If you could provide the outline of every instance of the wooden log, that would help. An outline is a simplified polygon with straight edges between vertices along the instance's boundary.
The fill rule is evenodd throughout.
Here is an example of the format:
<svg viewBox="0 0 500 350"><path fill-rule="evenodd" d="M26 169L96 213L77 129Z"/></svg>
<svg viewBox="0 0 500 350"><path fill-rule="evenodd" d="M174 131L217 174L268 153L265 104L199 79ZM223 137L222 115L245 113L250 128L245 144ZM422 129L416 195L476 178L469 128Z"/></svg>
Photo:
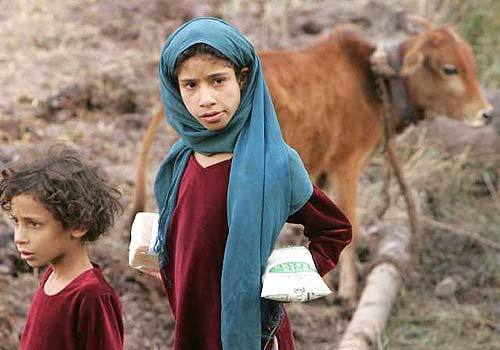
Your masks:
<svg viewBox="0 0 500 350"><path fill-rule="evenodd" d="M374 234L381 235L378 245L374 263L372 269L367 278L365 287L363 291L357 308L338 346L338 350L366 350L375 348L388 320L392 307L401 287L405 273L410 261L410 232L406 227L398 225L385 225L378 228Z"/></svg>

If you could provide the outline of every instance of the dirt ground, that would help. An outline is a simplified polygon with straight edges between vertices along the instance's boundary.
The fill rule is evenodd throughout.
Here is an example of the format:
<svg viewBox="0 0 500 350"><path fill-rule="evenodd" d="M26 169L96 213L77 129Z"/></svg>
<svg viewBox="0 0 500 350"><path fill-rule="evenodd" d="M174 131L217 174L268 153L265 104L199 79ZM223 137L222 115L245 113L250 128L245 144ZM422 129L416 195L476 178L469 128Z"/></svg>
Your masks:
<svg viewBox="0 0 500 350"><path fill-rule="evenodd" d="M186 19L201 15L217 15L226 18L246 33L258 49L304 46L336 24L350 22L359 25L373 41L395 42L405 36L397 26L398 10L418 10L417 1L379 0L270 1L263 16L255 2L220 0L201 2L194 1L44 0L0 0L0 163L5 163L61 139L77 147L89 158L105 169L114 185L123 192L122 203L127 206L131 199L139 139L159 100L156 67L159 53L166 36ZM399 150L409 182L416 192L421 214L449 226L423 225L423 239L418 265L403 289L386 330L380 340L377 349L500 349L500 252L459 232L475 233L497 243L500 230L500 201L498 197L500 141L497 132L500 122L477 131L444 118L414 127L399 138ZM128 237L126 217L122 216L111 233L91 246L92 256L119 294L124 307L125 349L169 349L172 342L173 321L161 284L127 267ZM37 280L30 268L20 260L12 241L13 230L6 218L0 216L0 349L16 349ZM341 308L321 301L288 305L297 350L334 349L349 320ZM361 222L365 230L376 223L375 212L381 205L376 199L381 187L382 155L377 151L363 176L359 197ZM165 125L161 129L152 151L148 174L151 181L157 166L177 136ZM393 183L392 207L385 220L405 220L404 206ZM448 278L453 280L456 288L442 297L437 297L435 288ZM489 91L492 102L500 109L500 92ZM361 272L370 254L361 246ZM153 199L148 198L148 209L155 210Z"/></svg>

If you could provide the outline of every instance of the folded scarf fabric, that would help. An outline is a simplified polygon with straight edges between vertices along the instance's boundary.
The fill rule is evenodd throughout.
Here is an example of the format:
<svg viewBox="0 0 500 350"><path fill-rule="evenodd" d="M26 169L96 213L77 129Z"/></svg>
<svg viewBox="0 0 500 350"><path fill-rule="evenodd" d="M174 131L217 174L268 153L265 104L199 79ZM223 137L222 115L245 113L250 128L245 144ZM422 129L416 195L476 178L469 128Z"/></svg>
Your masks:
<svg viewBox="0 0 500 350"><path fill-rule="evenodd" d="M169 36L162 50L159 65L159 76L162 99L168 121L181 137L172 147L160 167L155 180L155 195L160 212L159 233L155 248L163 265L168 263L166 248L169 223L175 206L180 182L189 157L194 151L204 154L227 152L233 153L227 200L228 235L224 256L221 283L221 339L224 350L256 350L261 348L261 323L271 316L273 308L268 306L261 308L261 277L277 237L287 218L304 205L312 194L312 184L298 154L284 142L268 89L265 82L260 60L254 48L240 32L224 21L214 18L197 18L186 23ZM187 110L182 100L176 80L175 67L178 56L188 48L198 43L204 43L216 49L237 67L250 67L250 73L242 93L240 104L229 124L223 130L213 131L205 129Z"/></svg>

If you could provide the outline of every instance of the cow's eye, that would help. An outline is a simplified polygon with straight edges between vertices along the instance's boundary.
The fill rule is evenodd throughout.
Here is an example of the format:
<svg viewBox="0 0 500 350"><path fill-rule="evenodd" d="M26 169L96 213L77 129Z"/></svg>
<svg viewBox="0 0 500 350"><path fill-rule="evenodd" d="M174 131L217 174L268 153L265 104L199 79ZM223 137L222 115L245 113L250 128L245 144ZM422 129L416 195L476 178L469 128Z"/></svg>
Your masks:
<svg viewBox="0 0 500 350"><path fill-rule="evenodd" d="M447 75L453 75L458 74L458 71L456 67L452 65L444 65L443 68L443 72Z"/></svg>

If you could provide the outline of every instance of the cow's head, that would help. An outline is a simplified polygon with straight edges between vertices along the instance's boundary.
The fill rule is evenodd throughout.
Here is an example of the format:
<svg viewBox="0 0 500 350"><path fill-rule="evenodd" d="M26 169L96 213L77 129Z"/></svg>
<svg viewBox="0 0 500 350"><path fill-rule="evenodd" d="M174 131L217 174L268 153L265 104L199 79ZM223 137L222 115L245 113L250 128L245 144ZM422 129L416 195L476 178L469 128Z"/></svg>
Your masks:
<svg viewBox="0 0 500 350"><path fill-rule="evenodd" d="M403 55L403 63L401 74L407 78L408 91L409 97L413 105L424 113L424 117L430 118L445 116L463 121L469 125L477 127L486 125L492 119L492 107L485 98L477 79L477 72L475 60L471 49L467 43L460 37L451 24L438 27L428 27L427 30L415 36L402 45Z"/></svg>

